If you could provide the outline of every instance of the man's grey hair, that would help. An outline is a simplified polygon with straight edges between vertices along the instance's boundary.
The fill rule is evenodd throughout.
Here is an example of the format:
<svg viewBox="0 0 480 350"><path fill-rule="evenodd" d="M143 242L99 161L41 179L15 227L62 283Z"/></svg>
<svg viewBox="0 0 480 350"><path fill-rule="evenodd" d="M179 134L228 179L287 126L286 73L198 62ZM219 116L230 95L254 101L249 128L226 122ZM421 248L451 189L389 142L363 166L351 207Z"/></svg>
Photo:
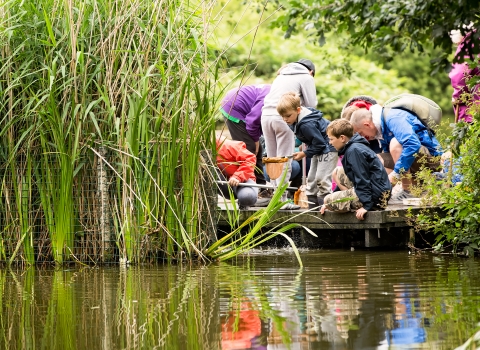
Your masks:
<svg viewBox="0 0 480 350"><path fill-rule="evenodd" d="M372 112L364 108L362 108L357 110L352 113L350 121L354 128L361 127L362 123L366 120L370 122L372 122Z"/></svg>

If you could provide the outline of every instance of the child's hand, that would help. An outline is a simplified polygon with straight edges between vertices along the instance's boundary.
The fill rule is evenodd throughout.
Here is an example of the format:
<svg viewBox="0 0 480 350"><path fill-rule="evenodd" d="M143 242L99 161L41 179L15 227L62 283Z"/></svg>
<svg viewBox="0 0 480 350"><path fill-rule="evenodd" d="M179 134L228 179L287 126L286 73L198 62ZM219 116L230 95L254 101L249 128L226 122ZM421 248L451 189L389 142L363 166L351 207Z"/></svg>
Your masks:
<svg viewBox="0 0 480 350"><path fill-rule="evenodd" d="M306 158L306 154L303 152L296 152L294 153L293 154L293 159L298 161L304 158L305 156Z"/></svg>
<svg viewBox="0 0 480 350"><path fill-rule="evenodd" d="M389 175L388 173L388 177L392 185L394 185L399 181L400 177L401 176L394 171L392 171Z"/></svg>
<svg viewBox="0 0 480 350"><path fill-rule="evenodd" d="M367 212L367 210L362 207L363 208L359 208L356 212L356 215L357 219L362 220L364 220L364 216Z"/></svg>
<svg viewBox="0 0 480 350"><path fill-rule="evenodd" d="M240 180L235 177L232 176L228 181L229 185L233 187L238 186L238 185L240 182Z"/></svg>
<svg viewBox="0 0 480 350"><path fill-rule="evenodd" d="M320 213L323 214L324 214L325 210L326 210L326 206L324 205L322 205L320 209Z"/></svg>

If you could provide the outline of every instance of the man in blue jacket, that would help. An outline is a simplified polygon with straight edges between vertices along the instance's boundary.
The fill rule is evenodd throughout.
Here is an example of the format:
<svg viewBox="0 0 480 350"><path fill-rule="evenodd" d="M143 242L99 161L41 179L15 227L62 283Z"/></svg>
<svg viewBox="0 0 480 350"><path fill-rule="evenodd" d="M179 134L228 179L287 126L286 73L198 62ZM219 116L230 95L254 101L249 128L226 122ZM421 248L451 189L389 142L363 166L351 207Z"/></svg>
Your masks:
<svg viewBox="0 0 480 350"><path fill-rule="evenodd" d="M353 113L350 121L356 132L368 139L378 139L382 146L383 152L390 154L393 160L394 166L393 170L389 175L389 180L393 183L399 180L404 173L412 173L412 175L419 171L422 165L426 166L434 171L438 171L439 161L433 158L442 154L440 144L434 135L414 114L402 109L393 108L384 113L387 110L378 105L372 105L369 110L365 109L359 109ZM400 200L413 196L409 193L412 180L415 185L414 178L410 179L402 176L402 184L403 190L395 196L392 200ZM421 157L426 159L420 161Z"/></svg>

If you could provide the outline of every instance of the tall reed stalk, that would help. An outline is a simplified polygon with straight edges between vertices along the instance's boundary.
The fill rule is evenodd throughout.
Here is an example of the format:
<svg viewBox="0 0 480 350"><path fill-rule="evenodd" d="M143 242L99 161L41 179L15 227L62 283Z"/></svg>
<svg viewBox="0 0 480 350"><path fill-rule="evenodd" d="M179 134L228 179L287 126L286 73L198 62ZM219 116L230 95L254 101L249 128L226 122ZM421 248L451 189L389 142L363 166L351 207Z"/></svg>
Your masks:
<svg viewBox="0 0 480 350"><path fill-rule="evenodd" d="M4 167L1 173L0 254L2 258L31 264L41 260L53 260L58 263L81 260L92 262L126 261L143 262L158 259L204 259L202 252L212 234L202 226L202 217L211 215L212 208L205 201L200 156L201 150L212 149L214 136L214 121L212 109L215 104L218 57L208 45L210 13L215 1L162 0L158 1L138 0L125 1L101 0L11 0L0 3L0 95L0 156ZM96 176L107 180L98 181Z"/></svg>

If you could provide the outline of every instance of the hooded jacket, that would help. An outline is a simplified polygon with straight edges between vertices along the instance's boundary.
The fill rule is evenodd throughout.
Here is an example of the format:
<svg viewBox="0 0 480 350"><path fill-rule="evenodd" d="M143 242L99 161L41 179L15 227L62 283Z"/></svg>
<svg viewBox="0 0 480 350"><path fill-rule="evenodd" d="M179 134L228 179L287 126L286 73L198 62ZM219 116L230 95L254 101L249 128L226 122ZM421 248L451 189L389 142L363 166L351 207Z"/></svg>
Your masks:
<svg viewBox="0 0 480 350"><path fill-rule="evenodd" d="M263 109L262 110L262 115L274 116L278 116L278 113L276 109L280 97L284 94L291 91L298 93L300 96L302 106L311 107L316 107L317 103L315 83L313 78L306 67L298 63L290 63L281 70L279 74L272 83L270 92L265 96Z"/></svg>
<svg viewBox="0 0 480 350"><path fill-rule="evenodd" d="M261 115L265 97L270 91L270 85L263 84L259 85L247 85L230 90L225 96L221 104L221 113L227 118L230 116L244 122L248 133L255 142L257 142L262 134L261 123Z"/></svg>
<svg viewBox="0 0 480 350"><path fill-rule="evenodd" d="M222 140L216 139L217 152L218 152L216 159L218 166L227 179L234 177L243 183L250 179L255 181L255 177L254 170L256 162L256 156L246 149L245 143L241 141L235 141L226 139Z"/></svg>
<svg viewBox="0 0 480 350"><path fill-rule="evenodd" d="M298 122L294 123L292 129L299 140L308 146L307 150L304 151L307 157L310 158L315 155L325 154L331 152L336 152L336 150L333 146L329 144L329 140L326 133L326 129L330 122L324 118L321 112L313 108L302 108L302 113L300 113ZM302 117L303 111L309 111L310 113Z"/></svg>
<svg viewBox="0 0 480 350"><path fill-rule="evenodd" d="M426 147L432 156L437 156L442 154L440 145L435 136L430 134L428 130L416 116L404 110L400 109L392 108L388 115L384 115L382 110L382 116L380 121L381 127L382 139L380 140L382 147L385 152L389 152L389 146L390 142L394 137L402 145L403 149L401 154L398 160L395 164L394 170L398 175L403 171L408 171L415 160L415 154L418 154L422 145Z"/></svg>
<svg viewBox="0 0 480 350"><path fill-rule="evenodd" d="M354 135L339 152L339 155L343 155L342 163L345 173L354 186L355 192L363 206L367 211L372 209L374 206L379 205L384 198L384 193L388 193L387 201L391 194L391 185L384 167L375 152L370 149L368 141L356 132Z"/></svg>

